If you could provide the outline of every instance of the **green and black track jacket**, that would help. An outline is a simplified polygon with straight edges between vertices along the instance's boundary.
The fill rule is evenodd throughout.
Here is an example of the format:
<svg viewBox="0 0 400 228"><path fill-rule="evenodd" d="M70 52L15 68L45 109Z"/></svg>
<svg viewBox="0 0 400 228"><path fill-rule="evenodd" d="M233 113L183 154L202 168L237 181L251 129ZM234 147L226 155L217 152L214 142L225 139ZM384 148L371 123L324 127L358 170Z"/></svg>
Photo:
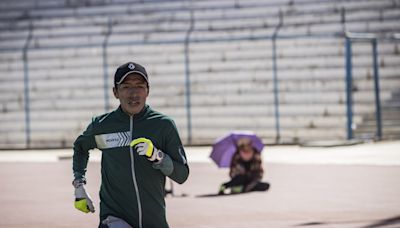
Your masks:
<svg viewBox="0 0 400 228"><path fill-rule="evenodd" d="M89 156L89 150L97 148L102 151L101 169L102 179L100 190L100 221L111 215L121 218L136 228L158 228L167 227L164 196L165 186L165 175L158 169L153 168L153 164L143 156L139 156L129 145L133 139L143 137L150 139L154 146L170 156L173 162L173 171L168 177L180 184L187 180L189 173L186 157L178 132L173 120L162 114L153 110L146 104L144 108L138 115L130 116L122 111L121 107L109 113L94 118L87 128L76 140L74 144L73 169L75 179L85 179L85 175Z"/></svg>

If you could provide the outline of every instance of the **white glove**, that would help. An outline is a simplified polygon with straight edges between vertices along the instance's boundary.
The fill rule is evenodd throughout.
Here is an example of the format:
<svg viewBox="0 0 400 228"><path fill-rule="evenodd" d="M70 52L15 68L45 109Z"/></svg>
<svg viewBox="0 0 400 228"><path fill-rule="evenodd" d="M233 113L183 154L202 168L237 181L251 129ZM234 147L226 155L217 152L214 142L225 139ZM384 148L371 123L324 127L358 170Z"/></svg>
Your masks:
<svg viewBox="0 0 400 228"><path fill-rule="evenodd" d="M132 141L130 145L131 147L135 148L138 154L144 156L150 161L158 163L159 162L164 158L164 153L160 150L153 146L153 144L151 140L144 138L137 138Z"/></svg>
<svg viewBox="0 0 400 228"><path fill-rule="evenodd" d="M85 189L84 187L84 183L78 180L74 180L73 184L75 188L75 202L74 204L75 208L81 211L86 213L90 212L94 213L96 211L95 210L92 199L90 198L89 194L87 194Z"/></svg>

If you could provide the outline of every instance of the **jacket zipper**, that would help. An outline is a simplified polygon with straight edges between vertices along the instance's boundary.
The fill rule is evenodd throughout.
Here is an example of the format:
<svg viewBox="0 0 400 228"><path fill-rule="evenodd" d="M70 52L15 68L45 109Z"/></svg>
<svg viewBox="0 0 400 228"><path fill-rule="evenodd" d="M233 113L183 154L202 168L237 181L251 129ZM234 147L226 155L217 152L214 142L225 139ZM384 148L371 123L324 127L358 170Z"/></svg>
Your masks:
<svg viewBox="0 0 400 228"><path fill-rule="evenodd" d="M138 209L139 223L139 228L142 228L142 213L141 202L139 193L138 188L135 171L134 156L134 152L132 147L130 147L130 152L131 166L132 178L134 185L135 190L137 198ZM130 124L131 140L133 140L133 124L134 126L133 116L130 116Z"/></svg>

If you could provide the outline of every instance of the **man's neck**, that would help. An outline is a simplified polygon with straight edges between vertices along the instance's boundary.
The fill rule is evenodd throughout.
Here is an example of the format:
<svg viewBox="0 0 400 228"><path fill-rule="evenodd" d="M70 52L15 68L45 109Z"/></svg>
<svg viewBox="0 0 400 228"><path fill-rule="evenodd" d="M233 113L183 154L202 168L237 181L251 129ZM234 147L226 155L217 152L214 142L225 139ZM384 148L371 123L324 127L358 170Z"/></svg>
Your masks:
<svg viewBox="0 0 400 228"><path fill-rule="evenodd" d="M140 113L145 109L146 105L138 112L134 113L130 113L127 111L121 106L122 111L129 116L132 117Z"/></svg>

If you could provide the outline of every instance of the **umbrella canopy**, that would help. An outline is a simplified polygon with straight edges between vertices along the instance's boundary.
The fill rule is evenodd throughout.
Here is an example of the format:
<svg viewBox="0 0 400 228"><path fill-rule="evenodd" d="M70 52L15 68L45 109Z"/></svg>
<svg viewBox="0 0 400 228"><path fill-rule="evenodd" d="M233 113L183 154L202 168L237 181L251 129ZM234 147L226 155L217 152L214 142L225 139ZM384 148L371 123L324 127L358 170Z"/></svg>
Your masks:
<svg viewBox="0 0 400 228"><path fill-rule="evenodd" d="M252 146L259 152L261 152L264 146L260 138L256 136L253 132L232 132L227 135L219 139L214 143L212 151L209 157L220 167L230 167L231 160L233 156L237 149L237 145L238 141L242 138L246 138L251 140Z"/></svg>

